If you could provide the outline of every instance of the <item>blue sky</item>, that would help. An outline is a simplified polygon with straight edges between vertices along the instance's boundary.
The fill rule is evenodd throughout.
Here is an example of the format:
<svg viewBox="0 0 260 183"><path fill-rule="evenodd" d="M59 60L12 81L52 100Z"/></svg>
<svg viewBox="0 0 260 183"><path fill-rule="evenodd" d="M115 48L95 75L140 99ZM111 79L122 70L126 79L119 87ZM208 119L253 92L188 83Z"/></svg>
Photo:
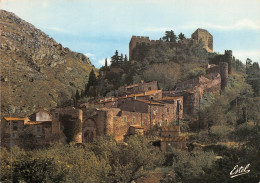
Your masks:
<svg viewBox="0 0 260 183"><path fill-rule="evenodd" d="M248 56L254 61L260 62L260 0L166 0L0 0L1 9L5 9L14 13L43 31L58 42L74 51L80 52L89 56L90 60L96 67L100 67L104 62L105 57L110 58L116 50L124 54L128 54L128 47L130 39L132 35L148 36L152 39L158 39L164 35L165 30L173 30L177 34L183 32L188 38L198 28L203 28L208 30L214 37L214 52L223 53L227 49L233 50L233 55L237 58L244 62Z"/></svg>

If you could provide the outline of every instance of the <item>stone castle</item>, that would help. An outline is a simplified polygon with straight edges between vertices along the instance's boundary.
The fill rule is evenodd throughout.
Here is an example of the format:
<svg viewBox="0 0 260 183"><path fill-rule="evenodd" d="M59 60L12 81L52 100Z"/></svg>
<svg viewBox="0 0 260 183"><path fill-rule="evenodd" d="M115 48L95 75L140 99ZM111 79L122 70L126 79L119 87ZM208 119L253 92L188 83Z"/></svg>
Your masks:
<svg viewBox="0 0 260 183"><path fill-rule="evenodd" d="M209 52L213 52L213 37L207 30L198 28L191 36L192 37L187 39L181 40L178 42L181 44L186 44L189 42L193 41L198 43L200 40L203 41L204 45L204 48ZM137 44L139 43L143 43L152 45L157 44L162 44L166 43L161 40L150 40L149 37L143 36L132 36L132 37L129 44L129 60L132 61L133 57L133 51Z"/></svg>

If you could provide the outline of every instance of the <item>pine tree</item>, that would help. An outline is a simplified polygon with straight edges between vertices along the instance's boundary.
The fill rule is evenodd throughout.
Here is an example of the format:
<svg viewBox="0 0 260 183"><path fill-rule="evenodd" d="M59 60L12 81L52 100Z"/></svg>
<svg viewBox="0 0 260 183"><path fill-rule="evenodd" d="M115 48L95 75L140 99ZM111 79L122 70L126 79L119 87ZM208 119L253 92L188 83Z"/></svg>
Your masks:
<svg viewBox="0 0 260 183"><path fill-rule="evenodd" d="M120 62L120 56L118 54L118 50L115 51L115 56L114 54L111 58L111 65L115 65L118 64L119 60Z"/></svg>
<svg viewBox="0 0 260 183"><path fill-rule="evenodd" d="M127 55L125 53L124 62L127 62L128 60Z"/></svg>
<svg viewBox="0 0 260 183"><path fill-rule="evenodd" d="M78 90L76 90L75 99L78 100L80 99L80 95Z"/></svg>
<svg viewBox="0 0 260 183"><path fill-rule="evenodd" d="M123 54L121 52L120 61L121 62L123 62Z"/></svg>
<svg viewBox="0 0 260 183"><path fill-rule="evenodd" d="M108 64L107 66L107 58L105 58L105 66L107 69Z"/></svg>
<svg viewBox="0 0 260 183"><path fill-rule="evenodd" d="M86 84L85 94L88 95L89 91L91 86L95 86L97 84L97 80L94 70L92 69L89 75L89 80L87 86Z"/></svg>

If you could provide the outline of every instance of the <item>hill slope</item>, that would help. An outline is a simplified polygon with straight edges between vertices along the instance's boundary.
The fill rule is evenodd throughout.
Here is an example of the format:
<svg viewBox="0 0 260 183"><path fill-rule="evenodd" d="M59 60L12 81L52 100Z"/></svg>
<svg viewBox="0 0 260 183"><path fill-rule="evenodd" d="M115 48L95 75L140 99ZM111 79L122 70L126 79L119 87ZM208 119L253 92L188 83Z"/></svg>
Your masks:
<svg viewBox="0 0 260 183"><path fill-rule="evenodd" d="M9 110L11 114L17 116L31 113L32 112L40 107L49 108L54 107L63 102L71 99L77 89L83 89L88 80L88 76L92 68L94 67L88 58L82 54L70 51L68 48L65 48L47 35L29 23L21 19L12 13L0 9L0 48L1 70L1 110L2 114L7 115Z"/></svg>

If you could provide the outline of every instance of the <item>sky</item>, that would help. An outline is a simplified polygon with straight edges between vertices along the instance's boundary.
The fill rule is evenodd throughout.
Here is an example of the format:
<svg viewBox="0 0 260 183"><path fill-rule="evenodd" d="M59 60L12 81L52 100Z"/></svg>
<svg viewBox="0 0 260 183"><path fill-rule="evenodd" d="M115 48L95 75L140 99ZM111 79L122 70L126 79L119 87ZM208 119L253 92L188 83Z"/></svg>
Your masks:
<svg viewBox="0 0 260 183"><path fill-rule="evenodd" d="M148 36L152 39L158 39L163 36L166 30L172 30L178 35L181 31L188 39L197 28L207 29L213 36L213 48L215 52L223 54L225 50L233 50L233 55L245 63L246 58L249 58L256 62L260 62L260 0L166 0L0 0L0 8L14 13L18 16L40 29L58 42L74 51L82 53L88 56L93 64L98 68L103 65L106 57L109 59L117 50L121 53L128 55L129 49L129 42L132 35L141 36Z"/></svg>

